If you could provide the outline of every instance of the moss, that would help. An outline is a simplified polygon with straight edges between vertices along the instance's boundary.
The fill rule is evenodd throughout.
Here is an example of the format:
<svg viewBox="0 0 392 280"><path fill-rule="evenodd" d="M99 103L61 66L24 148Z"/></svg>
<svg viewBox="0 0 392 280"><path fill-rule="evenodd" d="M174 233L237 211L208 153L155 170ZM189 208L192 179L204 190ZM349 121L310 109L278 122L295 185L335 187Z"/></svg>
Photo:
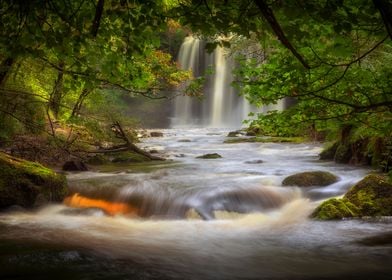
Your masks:
<svg viewBox="0 0 392 280"><path fill-rule="evenodd" d="M344 199L339 199L333 198L326 201L319 205L311 215L311 217L317 219L322 220L326 220L341 219L347 217L356 217L358 214L358 210L355 205Z"/></svg>
<svg viewBox="0 0 392 280"><path fill-rule="evenodd" d="M295 174L287 177L283 180L282 185L285 186L301 186L305 187L312 186L326 186L334 183L338 181L338 177L333 174L329 172L321 171L310 171L308 172L304 172Z"/></svg>
<svg viewBox="0 0 392 280"><path fill-rule="evenodd" d="M200 156L199 156L195 158L204 159L213 159L222 158L222 156L216 153L210 153L212 154L207 154Z"/></svg>
<svg viewBox="0 0 392 280"><path fill-rule="evenodd" d="M114 154L112 161L112 162L117 163L138 163L143 162L150 161L152 160L145 156L134 152L128 151L127 152L123 152Z"/></svg>
<svg viewBox="0 0 392 280"><path fill-rule="evenodd" d="M359 208L362 216L392 216L392 184L388 183L387 178L381 175L372 174L367 176L362 180L354 186L345 194L344 198L351 202Z"/></svg>
<svg viewBox="0 0 392 280"><path fill-rule="evenodd" d="M310 217L323 220L336 219L341 219L347 217L385 216L392 216L392 184L388 183L386 177L381 175L371 174L366 177L355 185L346 193L342 199L331 199L324 202L319 206L315 210Z"/></svg>
<svg viewBox="0 0 392 280"><path fill-rule="evenodd" d="M0 152L0 208L4 208L13 205L19 205L23 207L33 207L37 202L39 195L41 200L50 201L60 201L67 195L67 186L65 176L57 173L52 170L37 163L31 162L16 158Z"/></svg>
<svg viewBox="0 0 392 280"><path fill-rule="evenodd" d="M237 138L233 138L225 140L224 143L231 144L240 143L244 143L248 142L253 143L301 143L306 142L306 139L302 137L239 137Z"/></svg>

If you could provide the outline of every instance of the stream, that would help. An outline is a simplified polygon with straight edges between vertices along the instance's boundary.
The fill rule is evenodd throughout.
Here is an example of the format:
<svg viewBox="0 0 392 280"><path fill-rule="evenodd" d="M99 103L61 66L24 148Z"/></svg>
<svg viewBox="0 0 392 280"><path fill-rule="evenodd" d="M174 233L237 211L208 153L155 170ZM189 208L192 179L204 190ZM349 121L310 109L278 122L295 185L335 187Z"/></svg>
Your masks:
<svg viewBox="0 0 392 280"><path fill-rule="evenodd" d="M371 170L363 167L343 165L317 160L322 146L318 143L250 143L224 144L228 131L221 129L163 129L164 137L146 138L141 145L148 150L156 150L169 158L167 162L111 165L101 167L99 171L72 173L67 175L71 191L85 197L129 205L130 209L137 209L137 215L130 210L123 215L107 215L99 208L74 208L61 204L50 205L33 212L4 213L0 215L0 279L392 279L392 243L370 242L392 232L392 221L388 218L323 222L311 220L307 217L322 200L343 194ZM341 179L328 187L299 188L281 186L282 180L290 174L313 170L331 171ZM219 153L223 158L213 159L195 158L208 153Z"/></svg>

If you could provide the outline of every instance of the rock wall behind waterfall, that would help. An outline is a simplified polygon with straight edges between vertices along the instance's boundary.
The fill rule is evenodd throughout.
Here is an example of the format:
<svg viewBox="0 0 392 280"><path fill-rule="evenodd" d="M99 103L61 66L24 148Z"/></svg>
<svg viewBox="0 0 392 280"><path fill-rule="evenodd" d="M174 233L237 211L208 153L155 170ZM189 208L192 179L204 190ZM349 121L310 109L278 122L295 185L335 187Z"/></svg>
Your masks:
<svg viewBox="0 0 392 280"><path fill-rule="evenodd" d="M225 49L219 47L211 54L206 53L205 48L205 43L198 38L190 37L186 37L179 51L178 61L183 69L191 69L196 77L203 75L210 65L213 71L212 75L208 76L204 87L202 100L185 96L180 96L175 99L171 125L175 127L182 126L198 126L221 127L240 127L244 118L245 120L250 112L255 110L244 98L239 96L237 91L231 85L233 78L232 72L235 66L233 58L226 55Z"/></svg>

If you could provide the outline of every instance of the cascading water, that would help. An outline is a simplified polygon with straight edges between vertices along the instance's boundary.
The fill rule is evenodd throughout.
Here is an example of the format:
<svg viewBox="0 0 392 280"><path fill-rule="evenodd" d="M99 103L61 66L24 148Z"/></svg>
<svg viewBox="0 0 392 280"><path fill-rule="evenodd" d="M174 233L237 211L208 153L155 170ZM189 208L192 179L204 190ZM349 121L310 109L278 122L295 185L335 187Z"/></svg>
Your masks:
<svg viewBox="0 0 392 280"><path fill-rule="evenodd" d="M207 79L204 89L204 96L202 100L186 96L179 96L175 99L174 112L172 123L172 127L192 126L215 127L241 127L243 120L247 118L249 113L256 110L243 97L239 96L237 91L231 85L233 78L232 72L235 67L235 63L232 57L226 55L226 49L218 46L212 54L208 54L204 49L205 43L197 38L190 36L185 38L179 52L178 59L179 63L183 69L191 69L195 77L203 75L207 68L211 66L213 71L213 75Z"/></svg>

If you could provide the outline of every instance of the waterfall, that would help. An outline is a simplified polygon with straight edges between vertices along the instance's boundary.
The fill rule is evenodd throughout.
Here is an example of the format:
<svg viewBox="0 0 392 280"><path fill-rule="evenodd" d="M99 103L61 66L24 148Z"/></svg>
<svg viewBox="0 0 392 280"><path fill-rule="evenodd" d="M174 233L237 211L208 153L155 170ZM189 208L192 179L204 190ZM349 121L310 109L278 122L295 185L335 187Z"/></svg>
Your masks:
<svg viewBox="0 0 392 280"><path fill-rule="evenodd" d="M239 96L237 91L231 85L233 78L232 70L236 67L233 58L225 54L225 49L218 46L212 54L206 53L204 49L205 43L197 38L190 36L185 38L178 55L178 61L182 69L188 70L192 70L195 77L203 75L207 68L211 66L214 74L207 78L204 87L202 100L193 97L183 96L179 96L175 99L174 110L174 114L172 118L172 126L176 127L183 126L231 127L241 127L243 119L246 119L250 112L255 110L243 97Z"/></svg>

